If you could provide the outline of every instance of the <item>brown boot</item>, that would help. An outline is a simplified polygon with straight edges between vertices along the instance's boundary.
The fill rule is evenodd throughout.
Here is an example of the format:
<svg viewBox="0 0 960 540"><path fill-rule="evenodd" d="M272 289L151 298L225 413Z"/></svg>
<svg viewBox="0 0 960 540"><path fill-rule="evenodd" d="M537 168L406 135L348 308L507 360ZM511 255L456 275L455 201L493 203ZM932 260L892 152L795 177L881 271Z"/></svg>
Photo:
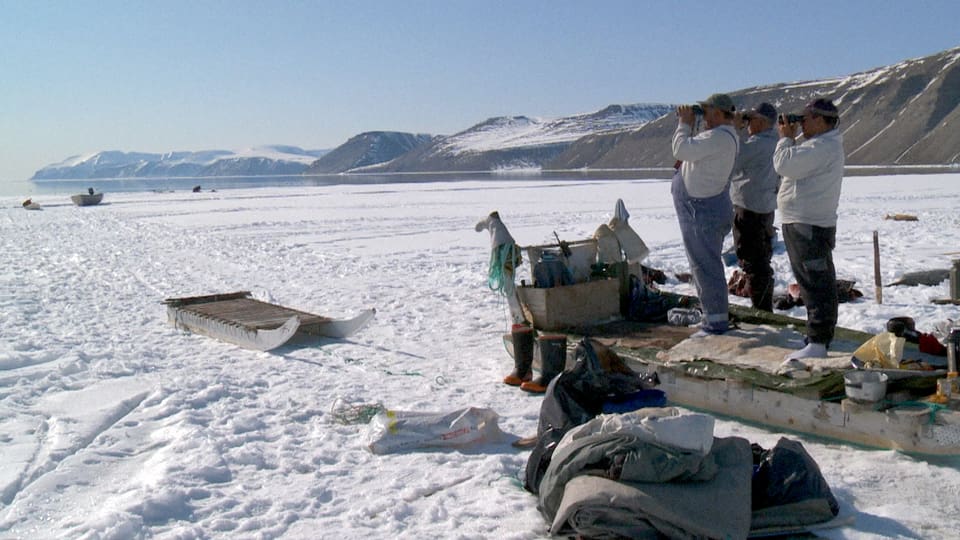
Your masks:
<svg viewBox="0 0 960 540"><path fill-rule="evenodd" d="M541 364L540 376L533 381L521 383L521 389L531 393L545 393L551 380L564 371L566 363L566 335L543 335L538 338L539 350L539 356Z"/></svg>
<svg viewBox="0 0 960 540"><path fill-rule="evenodd" d="M514 386L518 386L532 379L532 372L531 368L533 359L534 337L533 328L524 324L514 324L511 329L511 333L513 346L514 368L512 372L503 379L504 384Z"/></svg>

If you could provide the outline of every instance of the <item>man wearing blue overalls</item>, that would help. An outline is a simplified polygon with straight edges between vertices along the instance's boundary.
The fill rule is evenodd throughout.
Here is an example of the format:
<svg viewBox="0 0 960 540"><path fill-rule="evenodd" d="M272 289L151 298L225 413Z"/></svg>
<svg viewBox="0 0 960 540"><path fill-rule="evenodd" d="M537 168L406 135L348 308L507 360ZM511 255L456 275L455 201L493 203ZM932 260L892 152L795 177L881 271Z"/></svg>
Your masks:
<svg viewBox="0 0 960 540"><path fill-rule="evenodd" d="M722 334L728 330L728 292L721 252L724 238L732 230L733 210L729 192L731 174L737 155L739 143L734 123L735 105L727 94L715 94L699 104L707 130L694 136L693 129L697 115L696 106L682 106L677 109L678 124L672 140L672 151L679 164L671 189L687 257L703 313L700 331L693 335L699 337L711 334Z"/></svg>

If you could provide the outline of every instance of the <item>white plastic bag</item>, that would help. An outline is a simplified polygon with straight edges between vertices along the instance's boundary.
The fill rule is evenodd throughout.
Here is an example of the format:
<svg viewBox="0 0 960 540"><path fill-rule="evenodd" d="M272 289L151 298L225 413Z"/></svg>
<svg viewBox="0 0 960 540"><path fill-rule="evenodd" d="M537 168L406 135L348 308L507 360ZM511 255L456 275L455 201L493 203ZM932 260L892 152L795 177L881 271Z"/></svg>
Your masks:
<svg viewBox="0 0 960 540"><path fill-rule="evenodd" d="M640 237L627 222L612 218L608 226L615 234L627 260L631 263L638 263L644 260L649 254L649 249Z"/></svg>
<svg viewBox="0 0 960 540"><path fill-rule="evenodd" d="M864 343L853 353L854 357L862 362L866 367L878 369L899 369L905 342L905 338L897 336L890 332L881 332Z"/></svg>
<svg viewBox="0 0 960 540"><path fill-rule="evenodd" d="M623 432L632 434L641 440L660 444L706 455L712 447L715 421L712 416L700 413L683 413L675 407L646 407L628 413L610 414L602 414L579 426L573 428L565 434L557 446L555 452L583 437Z"/></svg>
<svg viewBox="0 0 960 540"><path fill-rule="evenodd" d="M374 454L383 454L424 447L455 447L494 441L503 436L497 424L498 416L492 409L471 407L447 413L439 412L417 412L386 410L379 413L370 421L365 439L365 447Z"/></svg>
<svg viewBox="0 0 960 540"><path fill-rule="evenodd" d="M594 233L594 237L597 241L598 249L597 262L607 264L619 262L623 259L619 242L613 230L607 224L601 224Z"/></svg>

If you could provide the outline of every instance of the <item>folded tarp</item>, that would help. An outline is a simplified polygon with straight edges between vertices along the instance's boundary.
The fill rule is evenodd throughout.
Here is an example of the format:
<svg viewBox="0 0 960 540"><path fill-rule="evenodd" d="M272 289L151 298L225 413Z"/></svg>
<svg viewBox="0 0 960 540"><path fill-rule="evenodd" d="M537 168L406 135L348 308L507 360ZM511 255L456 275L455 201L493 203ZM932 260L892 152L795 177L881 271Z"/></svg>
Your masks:
<svg viewBox="0 0 960 540"><path fill-rule="evenodd" d="M711 451L703 459L716 465L715 473L708 479L665 482L624 482L586 474L571 478L562 489L563 494L552 520L550 532L554 534L576 534L592 538L653 538L665 536L673 538L747 538L751 525L751 493L752 455L750 443L744 439L732 437L715 439ZM544 482L541 486L541 502L546 487Z"/></svg>

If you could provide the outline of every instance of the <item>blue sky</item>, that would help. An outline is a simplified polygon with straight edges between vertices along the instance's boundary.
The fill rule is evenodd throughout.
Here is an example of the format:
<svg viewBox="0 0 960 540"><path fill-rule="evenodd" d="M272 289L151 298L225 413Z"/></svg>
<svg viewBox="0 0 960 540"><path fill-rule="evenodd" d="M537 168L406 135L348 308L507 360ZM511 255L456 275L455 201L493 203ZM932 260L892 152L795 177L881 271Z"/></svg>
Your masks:
<svg viewBox="0 0 960 540"><path fill-rule="evenodd" d="M0 0L0 181L26 179L43 166L74 155L106 150L160 152L176 150L236 149L265 144L289 144L311 149L332 148L363 131L390 130L437 134L452 134L495 115L552 117L594 111L612 103L689 102L713 93L764 84L841 76L960 46L960 1L908 1L570 1L348 0L336 1L53 1Z"/></svg>

